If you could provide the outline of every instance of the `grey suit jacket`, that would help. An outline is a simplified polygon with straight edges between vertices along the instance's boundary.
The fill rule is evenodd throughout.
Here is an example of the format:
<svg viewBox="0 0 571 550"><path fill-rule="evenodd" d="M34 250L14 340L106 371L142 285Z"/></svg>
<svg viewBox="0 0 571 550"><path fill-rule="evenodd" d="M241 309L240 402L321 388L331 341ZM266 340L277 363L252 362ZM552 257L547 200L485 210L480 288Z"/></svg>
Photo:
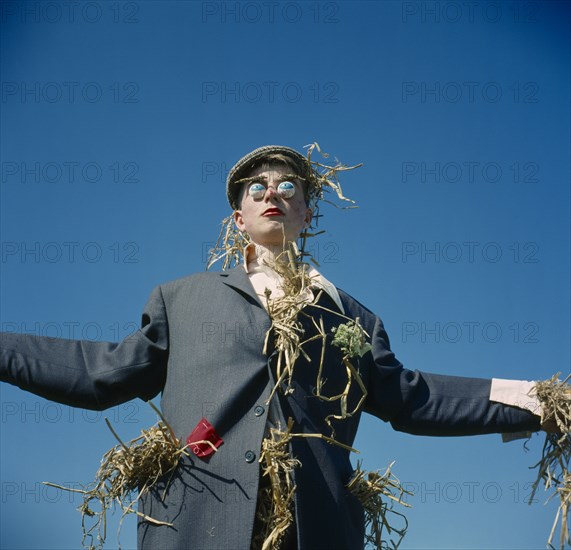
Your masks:
<svg viewBox="0 0 571 550"><path fill-rule="evenodd" d="M78 407L101 410L137 397L147 400L162 392L161 411L183 442L203 416L208 420L224 441L216 453L205 459L193 456L182 461L171 480L163 479L141 502L142 511L154 518L172 523L173 527L152 525L139 520L138 535L140 549L248 549L251 541L259 476L258 460L268 412L266 401L273 386L274 351L263 354L264 337L271 323L268 315L258 299L242 267L227 272L198 274L155 287L146 305L140 331L119 343L76 341L3 333L0 354L0 379L53 400ZM339 292L347 317L358 318L371 338L372 350L355 363L369 392L363 410L391 423L395 429L423 435L462 435L539 429L539 418L525 411L489 401L490 380L435 375L405 369L390 350L389 340L380 319L344 292ZM363 548L363 509L345 487L352 473L348 451L319 439L293 438L291 450L303 465L295 470L298 541L299 549ZM302 358L296 363L292 395L277 397L280 417L294 419L294 432L331 434L324 417L338 412L339 403L330 403L314 396L321 344L317 339L305 347L313 362ZM337 395L348 382L338 348L327 345L323 374L326 395ZM308 306L300 318L309 337L315 329L310 317L322 317L327 334L345 319L314 306ZM337 440L352 446L361 413L335 424ZM360 395L354 383L349 394L349 408L356 404ZM336 311L335 303L323 293L321 305ZM161 496L168 481L165 499Z"/></svg>

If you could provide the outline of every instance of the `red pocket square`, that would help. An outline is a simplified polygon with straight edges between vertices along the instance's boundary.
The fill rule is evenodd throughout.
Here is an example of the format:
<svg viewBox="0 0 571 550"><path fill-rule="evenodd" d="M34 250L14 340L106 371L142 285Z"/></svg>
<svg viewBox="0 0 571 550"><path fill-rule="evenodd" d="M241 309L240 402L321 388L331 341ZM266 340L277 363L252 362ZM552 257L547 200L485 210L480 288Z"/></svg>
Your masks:
<svg viewBox="0 0 571 550"><path fill-rule="evenodd" d="M198 423L186 440L187 444L195 455L202 458L207 457L214 453L216 448L223 444L223 441L217 433L212 425L203 417Z"/></svg>

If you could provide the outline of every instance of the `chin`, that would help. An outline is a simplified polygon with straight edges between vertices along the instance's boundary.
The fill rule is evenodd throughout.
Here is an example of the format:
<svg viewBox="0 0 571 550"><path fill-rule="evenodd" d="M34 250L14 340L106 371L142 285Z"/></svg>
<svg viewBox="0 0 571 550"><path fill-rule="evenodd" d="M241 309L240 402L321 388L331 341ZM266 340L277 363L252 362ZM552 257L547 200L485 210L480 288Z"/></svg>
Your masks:
<svg viewBox="0 0 571 550"><path fill-rule="evenodd" d="M251 238L255 243L267 246L281 246L284 242L284 237L283 233L274 233L270 234L260 235L256 237L251 236ZM296 241L298 237L291 238L286 235L285 240L287 242Z"/></svg>

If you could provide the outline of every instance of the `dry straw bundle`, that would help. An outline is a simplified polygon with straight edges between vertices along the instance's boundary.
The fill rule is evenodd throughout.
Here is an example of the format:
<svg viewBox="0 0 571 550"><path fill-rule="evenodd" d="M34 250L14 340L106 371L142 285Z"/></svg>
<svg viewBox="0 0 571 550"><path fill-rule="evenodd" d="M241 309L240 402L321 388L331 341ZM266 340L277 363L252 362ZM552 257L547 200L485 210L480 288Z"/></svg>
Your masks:
<svg viewBox="0 0 571 550"><path fill-rule="evenodd" d="M402 540L408 527L408 523L404 515L393 509L393 502L408 507L411 506L403 500L405 495L412 495L412 493L404 489L399 481L391 471L393 461L382 475L379 471L368 473L362 470L359 463L350 482L347 487L353 495L359 499L365 511L365 526L366 530L365 543L377 549L386 548L397 549ZM394 526L394 519L388 521L390 516L396 516L402 523L402 527L398 529ZM383 540L383 532L385 528L389 536L398 535L395 539Z"/></svg>
<svg viewBox="0 0 571 550"><path fill-rule="evenodd" d="M560 526L560 547L564 548L565 544L571 545L571 539L569 531L569 514L571 503L571 474L568 469L571 456L571 387L568 383L571 375L561 381L558 373L550 379L536 383L536 393L542 407L542 423L551 422L558 433L547 433L541 460L533 467L538 469L538 474L530 498L531 503L540 485L552 492L548 500L559 497L559 505L547 543L549 547L553 548L552 544L558 523Z"/></svg>
<svg viewBox="0 0 571 550"><path fill-rule="evenodd" d="M293 480L293 470L302 463L290 455L289 446L292 436L291 431L292 425L291 418L286 431L271 428L269 436L263 440L260 462L262 466L262 475L269 477L269 483L263 488L259 498L257 516L263 528L262 532L256 534L253 546L256 549L260 548L264 550L279 548L286 533L293 523L293 509L295 488Z"/></svg>
<svg viewBox="0 0 571 550"><path fill-rule="evenodd" d="M139 498L152 488L159 478L173 472L185 451L167 423L153 404L149 402L161 419L156 425L146 430L142 430L141 435L127 444L122 441L106 419L107 425L120 443L104 454L94 481L83 490L73 489L46 482L44 483L68 491L82 493L84 503L78 508L82 515L82 524L83 534L82 545L92 550L103 547L106 539L106 512L118 504L122 511L118 534L119 541L122 521L127 514L134 513L157 525L170 525L147 516L135 509Z"/></svg>
<svg viewBox="0 0 571 550"><path fill-rule="evenodd" d="M365 341L368 336L360 324L359 319L354 320L338 312L322 306L318 304L321 291L315 295L308 291L312 281L307 272L307 265L302 260L302 255L294 242L289 244L285 250L268 265L281 275L283 296L271 300L271 293L266 293L267 307L272 324L266 335L264 351L267 355L270 340L274 342L277 353L277 380L267 402L271 400L283 381L287 382L284 394L292 392L291 384L296 361L301 354L311 363L311 359L304 350L304 346L315 339L320 339L322 343L322 350L319 362L316 384L316 397L329 402L339 401L340 407L339 414L332 414L325 418L331 430L331 437L335 437L332 420L343 420L354 415L364 403L367 393L365 386L358 371L351 362L350 358L363 356L372 347ZM332 345L339 347L343 353L342 360L346 370L347 382L342 393L332 396L325 396L323 389L324 385L323 370L327 338L322 319L317 320L302 311L308 303L318 309L331 313L348 322L333 328ZM348 399L353 380L357 383L361 391L361 397L353 410L348 410ZM316 334L303 340L304 329L299 320L300 315L307 315L316 329Z"/></svg>
<svg viewBox="0 0 571 550"><path fill-rule="evenodd" d="M286 394L291 392L291 384L294 364L301 353L309 360L302 347L306 342L302 342L303 328L298 319L301 312L308 302L304 295L311 282L307 272L307 265L299 261L301 255L296 243L286 243L284 251L275 257L270 266L282 276L282 284L283 296L272 300L271 291L266 291L266 305L272 324L266 335L264 344L263 353L267 355L271 339L278 353L277 368L277 381L268 401L272 398L275 392L282 382L287 378L287 385Z"/></svg>

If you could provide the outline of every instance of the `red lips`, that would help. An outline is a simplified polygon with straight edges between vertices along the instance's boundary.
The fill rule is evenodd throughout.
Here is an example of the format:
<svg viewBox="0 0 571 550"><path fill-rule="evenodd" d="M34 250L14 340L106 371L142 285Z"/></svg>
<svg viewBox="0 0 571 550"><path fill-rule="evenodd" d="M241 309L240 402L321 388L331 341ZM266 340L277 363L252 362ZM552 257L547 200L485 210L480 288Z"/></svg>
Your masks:
<svg viewBox="0 0 571 550"><path fill-rule="evenodd" d="M284 214L281 209L280 209L276 207L272 207L263 212L263 216L269 217L274 216L283 216Z"/></svg>

